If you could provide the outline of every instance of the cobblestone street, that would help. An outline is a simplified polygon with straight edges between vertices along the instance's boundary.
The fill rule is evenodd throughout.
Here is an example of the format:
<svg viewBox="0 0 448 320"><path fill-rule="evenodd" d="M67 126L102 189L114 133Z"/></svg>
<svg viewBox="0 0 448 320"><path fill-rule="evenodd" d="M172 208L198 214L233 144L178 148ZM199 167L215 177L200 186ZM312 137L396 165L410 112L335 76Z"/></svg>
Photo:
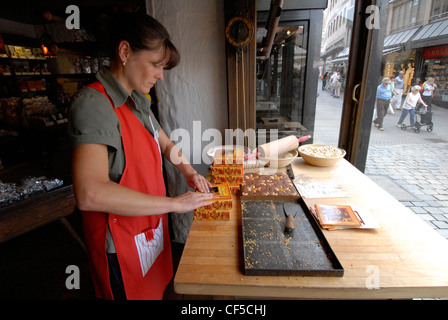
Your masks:
<svg viewBox="0 0 448 320"><path fill-rule="evenodd" d="M446 157L448 152L448 143L427 143L429 144L412 145L370 146L368 160L365 173L390 193L446 238L448 238L448 174Z"/></svg>
<svg viewBox="0 0 448 320"><path fill-rule="evenodd" d="M366 165L365 174L436 230L444 237L448 239L448 125L448 109L441 108L433 105L433 119L434 127L432 132L428 132L424 126L418 134L410 129L402 130L396 126L402 110L395 110L395 114L388 114L384 120L384 131L380 131L372 125L368 155ZM337 146L343 98L333 98L327 91L321 91L320 86L317 104L314 143L323 143ZM403 122L408 126L409 117Z"/></svg>

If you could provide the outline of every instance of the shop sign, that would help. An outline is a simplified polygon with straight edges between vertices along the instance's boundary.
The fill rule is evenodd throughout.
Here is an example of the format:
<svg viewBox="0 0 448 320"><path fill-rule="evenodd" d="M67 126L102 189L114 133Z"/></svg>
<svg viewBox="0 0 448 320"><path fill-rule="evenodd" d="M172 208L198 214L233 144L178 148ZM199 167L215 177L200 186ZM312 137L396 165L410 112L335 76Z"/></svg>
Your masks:
<svg viewBox="0 0 448 320"><path fill-rule="evenodd" d="M448 56L448 46L444 46L446 47L429 48L425 49L424 52L424 57L429 59L444 56Z"/></svg>

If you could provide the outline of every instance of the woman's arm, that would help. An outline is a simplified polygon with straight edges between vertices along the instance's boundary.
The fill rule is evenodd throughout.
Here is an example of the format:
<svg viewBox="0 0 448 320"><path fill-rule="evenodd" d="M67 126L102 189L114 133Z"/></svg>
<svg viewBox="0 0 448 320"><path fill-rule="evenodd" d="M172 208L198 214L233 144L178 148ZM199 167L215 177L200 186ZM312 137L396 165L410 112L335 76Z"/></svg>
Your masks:
<svg viewBox="0 0 448 320"><path fill-rule="evenodd" d="M421 96L418 101L418 103L420 103L424 105L425 107L429 106L422 100Z"/></svg>
<svg viewBox="0 0 448 320"><path fill-rule="evenodd" d="M183 213L191 211L199 207L209 204L213 194L205 194L189 192L177 197L173 198L149 195L135 191L110 181L109 176L108 154L106 145L98 144L84 144L76 147L73 154L73 176L74 192L78 207L83 211L96 211L113 213L120 215L135 216L152 215L173 212Z"/></svg>
<svg viewBox="0 0 448 320"><path fill-rule="evenodd" d="M434 90L434 85L432 84L425 84L424 86L424 90L422 91L426 91L430 92Z"/></svg>
<svg viewBox="0 0 448 320"><path fill-rule="evenodd" d="M185 177L189 186L202 192L208 193L212 184L201 175L193 168L177 146L173 143L162 129L159 132L159 142L161 151L165 158L169 160Z"/></svg>

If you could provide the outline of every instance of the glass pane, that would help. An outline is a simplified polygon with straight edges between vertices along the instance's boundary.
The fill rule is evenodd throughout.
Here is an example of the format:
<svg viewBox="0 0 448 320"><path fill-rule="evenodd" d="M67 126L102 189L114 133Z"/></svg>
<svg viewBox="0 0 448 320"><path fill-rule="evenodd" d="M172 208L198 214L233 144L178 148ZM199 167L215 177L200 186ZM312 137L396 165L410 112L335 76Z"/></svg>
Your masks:
<svg viewBox="0 0 448 320"><path fill-rule="evenodd" d="M305 68L307 60L307 42L306 23L279 27L268 59L257 59L256 126L259 139L263 139L270 140L270 132L278 133L278 138L290 135L302 136L310 134L307 129L302 124L302 115L304 100L305 78ZM271 129L276 129L279 131L271 131ZM258 51L263 51L260 47Z"/></svg>
<svg viewBox="0 0 448 320"><path fill-rule="evenodd" d="M354 1L342 1L328 7L324 12L323 33L321 47L321 60L319 86L317 91L316 114L315 120L314 143L337 146L339 137L340 125L344 95L345 84L347 76L349 54L353 23ZM343 21L337 24L336 21Z"/></svg>
<svg viewBox="0 0 448 320"><path fill-rule="evenodd" d="M394 18L399 11L401 18L395 22L389 20L379 26L385 34L383 45L382 62L378 82L370 84L372 88L377 88L377 92L383 91L382 78L390 78L393 91L390 101L386 97L379 94L376 100L376 116L381 119L382 127L377 123L371 126L368 154L365 173L398 200L408 207L437 231L447 238L446 228L441 228L434 213L443 211L439 198L439 187L446 184L446 169L442 159L446 159L447 129L446 122L448 103L448 17L445 7L446 0L439 1L423 0L405 0L401 1L389 1L387 15ZM415 150L421 151L422 157L415 157ZM402 6L411 10L401 10ZM424 202L424 207L418 206Z"/></svg>

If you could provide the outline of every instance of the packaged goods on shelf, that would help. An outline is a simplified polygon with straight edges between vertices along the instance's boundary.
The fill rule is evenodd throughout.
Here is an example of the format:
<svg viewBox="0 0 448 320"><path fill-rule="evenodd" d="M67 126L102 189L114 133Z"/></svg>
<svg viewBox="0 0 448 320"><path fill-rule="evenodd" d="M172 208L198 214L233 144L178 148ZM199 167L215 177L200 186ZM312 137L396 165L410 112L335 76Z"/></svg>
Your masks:
<svg viewBox="0 0 448 320"><path fill-rule="evenodd" d="M20 118L21 110L21 99L19 98L11 97L13 98L8 98L2 99L2 103L5 115L5 120L7 125L12 127L15 128L19 127L21 124L21 116Z"/></svg>
<svg viewBox="0 0 448 320"><path fill-rule="evenodd" d="M55 178L48 178L44 176L39 177L28 177L23 179L20 184L12 183L8 182L8 183L0 181L0 208L6 206L10 205L19 201L27 199L35 195L41 194L52 190L62 186L64 184L63 180Z"/></svg>
<svg viewBox="0 0 448 320"><path fill-rule="evenodd" d="M55 107L49 100L47 96L37 96L35 97L30 98L26 99L23 99L23 105L25 112L27 116L38 115L47 115L52 114L56 112L56 108Z"/></svg>
<svg viewBox="0 0 448 320"><path fill-rule="evenodd" d="M0 64L0 75L7 76L11 76L11 71L9 65L5 64Z"/></svg>

